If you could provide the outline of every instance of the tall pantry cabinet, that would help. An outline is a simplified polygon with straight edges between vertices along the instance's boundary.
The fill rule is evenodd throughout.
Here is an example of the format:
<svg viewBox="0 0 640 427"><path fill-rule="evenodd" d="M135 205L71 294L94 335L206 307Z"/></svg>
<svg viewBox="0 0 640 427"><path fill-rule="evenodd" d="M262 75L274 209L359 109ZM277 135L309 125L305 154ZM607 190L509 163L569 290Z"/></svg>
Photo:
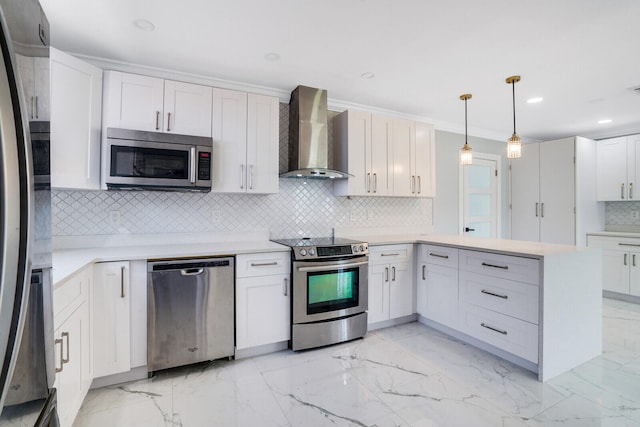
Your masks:
<svg viewBox="0 0 640 427"><path fill-rule="evenodd" d="M599 230L604 219L604 205L596 202L596 141L581 137L570 137L557 140L523 145L522 158L511 160L511 238L515 240L537 241L547 243L586 245L586 232Z"/></svg>

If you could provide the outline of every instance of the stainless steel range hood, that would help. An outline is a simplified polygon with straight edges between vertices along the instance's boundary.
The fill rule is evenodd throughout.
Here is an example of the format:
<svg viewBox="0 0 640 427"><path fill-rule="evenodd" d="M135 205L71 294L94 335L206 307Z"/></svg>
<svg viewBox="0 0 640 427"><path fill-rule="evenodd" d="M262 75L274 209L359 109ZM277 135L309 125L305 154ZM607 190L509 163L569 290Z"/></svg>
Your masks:
<svg viewBox="0 0 640 427"><path fill-rule="evenodd" d="M303 86L298 86L292 93L290 98L289 129L289 171L279 176L289 178L320 178L324 179L331 178L335 179L347 178L349 174L328 168L328 127L327 90L319 89Z"/></svg>

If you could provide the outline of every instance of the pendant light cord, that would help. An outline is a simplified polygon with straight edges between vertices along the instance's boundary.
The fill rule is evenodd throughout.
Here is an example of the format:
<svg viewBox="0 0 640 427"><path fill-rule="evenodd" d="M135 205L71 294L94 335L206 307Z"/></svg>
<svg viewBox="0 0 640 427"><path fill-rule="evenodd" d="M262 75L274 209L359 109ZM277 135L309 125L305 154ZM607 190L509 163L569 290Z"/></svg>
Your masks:
<svg viewBox="0 0 640 427"><path fill-rule="evenodd" d="M465 144L469 143L468 142L468 138L467 123L467 99L463 100L465 101Z"/></svg>
<svg viewBox="0 0 640 427"><path fill-rule="evenodd" d="M516 133L516 122L515 103L515 81L512 81L512 94L513 114L513 124L514 132L513 130L514 136Z"/></svg>

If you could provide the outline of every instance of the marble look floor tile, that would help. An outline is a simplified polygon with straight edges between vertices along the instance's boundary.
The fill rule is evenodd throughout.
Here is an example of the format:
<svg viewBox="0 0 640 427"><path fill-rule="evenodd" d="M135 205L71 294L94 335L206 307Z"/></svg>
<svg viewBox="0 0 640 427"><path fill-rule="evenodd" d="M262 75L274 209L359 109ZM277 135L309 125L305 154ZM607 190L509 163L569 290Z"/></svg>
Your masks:
<svg viewBox="0 0 640 427"><path fill-rule="evenodd" d="M603 355L545 383L537 382L537 375L416 322L369 332L365 338L337 345L301 352L286 351L235 361L219 361L160 372L153 378L90 391L76 420L75 427L128 426L188 427L213 426L252 427L257 426L290 427L391 426L434 427L481 426L524 427L555 426L640 426L640 305L605 299L603 305Z"/></svg>

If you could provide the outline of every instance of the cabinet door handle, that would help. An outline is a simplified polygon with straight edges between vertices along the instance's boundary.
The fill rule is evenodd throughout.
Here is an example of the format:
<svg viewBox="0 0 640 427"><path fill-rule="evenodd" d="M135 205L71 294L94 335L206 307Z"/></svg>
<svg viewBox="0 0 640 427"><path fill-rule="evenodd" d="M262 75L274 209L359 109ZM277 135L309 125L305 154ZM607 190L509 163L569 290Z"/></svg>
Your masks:
<svg viewBox="0 0 640 427"><path fill-rule="evenodd" d="M375 172L373 175L373 193L376 193L377 191L377 175Z"/></svg>
<svg viewBox="0 0 640 427"><path fill-rule="evenodd" d="M632 266L635 267L636 267L636 256L634 253L632 256Z"/></svg>
<svg viewBox="0 0 640 427"><path fill-rule="evenodd" d="M62 372L64 367L63 366L64 363L63 358L63 340L60 338L56 338L54 342L54 346L60 344L60 365L59 367L55 366L55 372L57 373Z"/></svg>
<svg viewBox="0 0 640 427"><path fill-rule="evenodd" d="M240 188L243 189L244 189L244 164L241 164L240 167Z"/></svg>
<svg viewBox="0 0 640 427"><path fill-rule="evenodd" d="M487 263L483 262L481 265L486 267L497 268L501 269L508 270L509 267L508 266L504 266L492 264Z"/></svg>
<svg viewBox="0 0 640 427"><path fill-rule="evenodd" d="M35 116L37 120L39 118L38 105L38 96L35 96Z"/></svg>
<svg viewBox="0 0 640 427"><path fill-rule="evenodd" d="M541 203L540 206L540 214L543 219L544 217L544 203Z"/></svg>
<svg viewBox="0 0 640 427"><path fill-rule="evenodd" d="M392 266L392 281L395 281L396 279L396 270L395 266Z"/></svg>
<svg viewBox="0 0 640 427"><path fill-rule="evenodd" d="M250 263L251 267L255 267L272 266L277 266L279 262L275 261L274 262L256 263Z"/></svg>
<svg viewBox="0 0 640 427"><path fill-rule="evenodd" d="M249 189L253 189L254 168L254 165L250 165L249 168L250 168L249 179Z"/></svg>
<svg viewBox="0 0 640 427"><path fill-rule="evenodd" d="M35 101L34 96L31 96L30 101L31 99L31 119L34 119L35 113Z"/></svg>
<svg viewBox="0 0 640 427"><path fill-rule="evenodd" d="M156 130L160 130L159 117L160 119L160 111L156 111L156 119L155 128Z"/></svg>
<svg viewBox="0 0 640 427"><path fill-rule="evenodd" d="M633 199L633 183L629 183L629 188L628 193L629 191L628 198L629 200Z"/></svg>
<svg viewBox="0 0 640 427"><path fill-rule="evenodd" d="M417 193L420 194L421 192L421 176L417 176L418 184L418 189Z"/></svg>
<svg viewBox="0 0 640 427"><path fill-rule="evenodd" d="M621 243L618 243L619 246L625 246L636 247L640 247L640 244Z"/></svg>
<svg viewBox="0 0 640 427"><path fill-rule="evenodd" d="M441 258L446 259L450 258L449 257L448 255L443 255L431 252L430 251L429 256Z"/></svg>
<svg viewBox="0 0 640 427"><path fill-rule="evenodd" d="M121 292L120 296L121 298L125 298L124 284L125 274L125 266L122 266L121 269Z"/></svg>
<svg viewBox="0 0 640 427"><path fill-rule="evenodd" d="M508 299L508 295L499 294L489 291L483 289L482 291L481 289L481 293L496 297L503 299Z"/></svg>
<svg viewBox="0 0 640 427"><path fill-rule="evenodd" d="M415 176L412 176L411 179L412 179L411 186L411 193L414 194L415 194Z"/></svg>
<svg viewBox="0 0 640 427"><path fill-rule="evenodd" d="M485 328L499 333L505 335L507 335L507 331L494 327L491 326L484 323L481 323L481 326Z"/></svg>
<svg viewBox="0 0 640 427"><path fill-rule="evenodd" d="M171 112L168 112L167 125L167 131L168 131L172 130L170 129L171 119Z"/></svg>
<svg viewBox="0 0 640 427"><path fill-rule="evenodd" d="M389 268L387 267L385 267L385 282L388 282L389 280Z"/></svg>
<svg viewBox="0 0 640 427"><path fill-rule="evenodd" d="M422 280L426 280L426 265L422 265Z"/></svg>
<svg viewBox="0 0 640 427"><path fill-rule="evenodd" d="M383 253L379 256L383 257L394 256L398 256L401 254L397 253Z"/></svg>
<svg viewBox="0 0 640 427"><path fill-rule="evenodd" d="M539 202L536 202L535 205L535 216L538 217L539 217Z"/></svg>
<svg viewBox="0 0 640 427"><path fill-rule="evenodd" d="M626 184L622 183L621 186L621 199L624 199L624 185Z"/></svg>
<svg viewBox="0 0 640 427"><path fill-rule="evenodd" d="M370 183L371 173L367 173L366 182L366 189L367 193L370 193L370 187L371 189Z"/></svg>
<svg viewBox="0 0 640 427"><path fill-rule="evenodd" d="M287 296L288 294L288 280L286 277L283 282L283 288L284 296Z"/></svg>
<svg viewBox="0 0 640 427"><path fill-rule="evenodd" d="M623 262L626 267L628 264L628 254L624 254L624 260Z"/></svg>
<svg viewBox="0 0 640 427"><path fill-rule="evenodd" d="M66 336L66 358L62 358L62 363L64 364L69 363L70 359L70 355L69 351L70 347L69 340L70 342L70 336L69 332L62 332L61 336L63 340Z"/></svg>

